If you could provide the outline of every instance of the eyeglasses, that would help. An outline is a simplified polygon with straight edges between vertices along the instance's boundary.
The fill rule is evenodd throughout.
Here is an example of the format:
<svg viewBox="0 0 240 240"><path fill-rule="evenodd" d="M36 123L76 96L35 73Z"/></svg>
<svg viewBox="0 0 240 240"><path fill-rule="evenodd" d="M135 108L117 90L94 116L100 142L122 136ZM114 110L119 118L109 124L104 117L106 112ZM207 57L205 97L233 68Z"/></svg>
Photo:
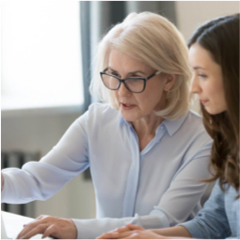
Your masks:
<svg viewBox="0 0 240 240"><path fill-rule="evenodd" d="M126 88L131 92L136 93L140 93L144 91L146 86L146 82L151 78L161 73L161 71L158 71L155 73L146 78L139 77L135 77L123 79L121 79L114 75L107 73L104 71L99 73L103 82L106 87L111 90L117 90L121 87L120 86L122 82Z"/></svg>

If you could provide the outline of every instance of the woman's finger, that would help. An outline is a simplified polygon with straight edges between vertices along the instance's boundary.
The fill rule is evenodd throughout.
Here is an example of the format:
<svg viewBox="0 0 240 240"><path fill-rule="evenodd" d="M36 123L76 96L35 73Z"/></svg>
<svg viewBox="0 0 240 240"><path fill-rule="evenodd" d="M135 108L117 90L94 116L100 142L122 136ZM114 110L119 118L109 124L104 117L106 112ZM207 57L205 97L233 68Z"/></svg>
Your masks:
<svg viewBox="0 0 240 240"><path fill-rule="evenodd" d="M18 238L24 239L28 239L38 234L43 234L44 232L48 227L48 225L46 224L40 224L35 227L20 235L19 234L17 238L20 239Z"/></svg>
<svg viewBox="0 0 240 240"><path fill-rule="evenodd" d="M128 236L130 233L129 232L135 230L145 230L139 226L132 224L128 224L125 226L120 228L114 229L114 230L103 234L99 237L97 238L100 239L105 239L110 238L114 239L115 238L119 238L120 234L123 233L127 232L129 233L121 235L124 236Z"/></svg>
<svg viewBox="0 0 240 240"><path fill-rule="evenodd" d="M36 220L40 220L50 218L52 218L48 215L41 215L37 217Z"/></svg>
<svg viewBox="0 0 240 240"><path fill-rule="evenodd" d="M51 226L47 227L43 234L42 238L51 237L57 238L57 236L60 230L58 226L53 224L54 225L49 225Z"/></svg>
<svg viewBox="0 0 240 240"><path fill-rule="evenodd" d="M113 237L118 234L122 232L129 231L128 227L126 225L125 227L117 228L109 232L105 233L104 233L96 239L104 239L108 237L108 236L112 236Z"/></svg>
<svg viewBox="0 0 240 240"><path fill-rule="evenodd" d="M125 238L131 235L132 233L132 231L127 231L119 233L115 232L112 232L106 233L100 236L98 239L120 239Z"/></svg>
<svg viewBox="0 0 240 240"><path fill-rule="evenodd" d="M116 239L117 237L118 233L116 232L110 232L112 233L108 232L110 233L104 233L100 236L96 238L99 239ZM112 237L115 235L116 237Z"/></svg>
<svg viewBox="0 0 240 240"><path fill-rule="evenodd" d="M30 223L24 225L22 231L18 234L17 238L22 238L25 234L26 236L27 232L31 231L33 229L39 224L37 220L33 220L35 221L31 221Z"/></svg>
<svg viewBox="0 0 240 240"><path fill-rule="evenodd" d="M137 225L131 224L127 224L126 227L130 230L143 230L145 229Z"/></svg>
<svg viewBox="0 0 240 240"><path fill-rule="evenodd" d="M126 225L126 226L118 228L111 233L115 233L114 232L120 233L132 230L127 226L129 225Z"/></svg>

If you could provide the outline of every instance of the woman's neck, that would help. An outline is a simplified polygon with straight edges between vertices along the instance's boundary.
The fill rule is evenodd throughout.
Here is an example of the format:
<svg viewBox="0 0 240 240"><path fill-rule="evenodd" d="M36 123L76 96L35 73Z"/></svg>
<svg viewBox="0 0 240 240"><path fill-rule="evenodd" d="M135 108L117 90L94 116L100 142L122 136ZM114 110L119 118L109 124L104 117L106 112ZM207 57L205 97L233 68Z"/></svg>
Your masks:
<svg viewBox="0 0 240 240"><path fill-rule="evenodd" d="M150 141L155 137L156 130L161 123L163 122L164 118L157 116L154 114L151 115L147 117L143 118L142 118L134 122L132 122L133 127L137 135L139 140L140 150L141 151L145 148Z"/></svg>

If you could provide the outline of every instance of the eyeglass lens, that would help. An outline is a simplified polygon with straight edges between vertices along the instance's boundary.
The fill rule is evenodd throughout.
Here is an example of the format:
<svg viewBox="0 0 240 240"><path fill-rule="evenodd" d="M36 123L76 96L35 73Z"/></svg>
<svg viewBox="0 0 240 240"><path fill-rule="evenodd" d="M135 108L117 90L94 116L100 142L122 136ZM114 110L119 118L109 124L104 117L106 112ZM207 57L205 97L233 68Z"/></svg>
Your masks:
<svg viewBox="0 0 240 240"><path fill-rule="evenodd" d="M130 79L126 79L124 83L125 83L125 85L130 91L135 92L142 92L144 88L144 81L143 79L133 78L128 78ZM106 74L102 74L102 78L104 83L106 87L112 90L117 90L119 88L120 82L118 79L112 76L110 76Z"/></svg>

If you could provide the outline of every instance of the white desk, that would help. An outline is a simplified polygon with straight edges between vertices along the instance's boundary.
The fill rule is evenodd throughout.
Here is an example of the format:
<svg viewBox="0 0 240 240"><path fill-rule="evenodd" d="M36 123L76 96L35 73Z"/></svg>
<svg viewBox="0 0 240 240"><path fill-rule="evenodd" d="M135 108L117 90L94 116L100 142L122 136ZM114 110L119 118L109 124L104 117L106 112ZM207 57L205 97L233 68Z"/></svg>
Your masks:
<svg viewBox="0 0 240 240"><path fill-rule="evenodd" d="M5 226L6 232L8 237L12 239L13 238L14 240L23 228L23 225L28 223L32 221L33 219L31 218L18 215L2 211L2 215L4 224ZM36 238L40 239L42 235L40 235ZM33 237L35 238L37 237Z"/></svg>

